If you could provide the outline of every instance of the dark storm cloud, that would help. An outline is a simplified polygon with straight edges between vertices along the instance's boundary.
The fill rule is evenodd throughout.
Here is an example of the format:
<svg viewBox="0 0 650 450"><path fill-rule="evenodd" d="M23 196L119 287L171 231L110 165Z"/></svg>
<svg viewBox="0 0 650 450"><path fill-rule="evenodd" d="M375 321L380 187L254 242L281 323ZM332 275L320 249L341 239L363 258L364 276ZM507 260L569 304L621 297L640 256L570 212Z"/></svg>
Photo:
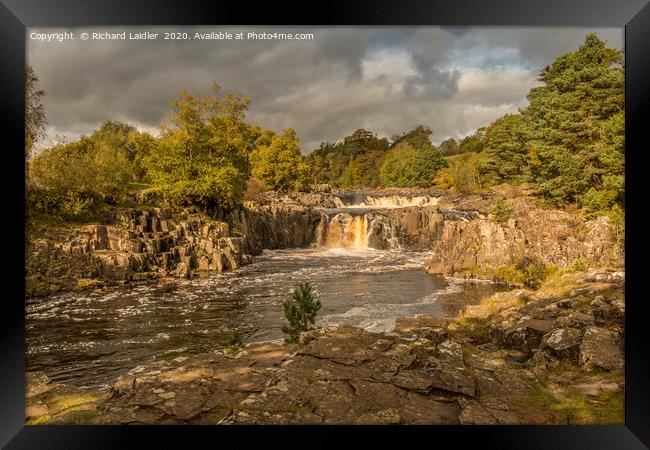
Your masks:
<svg viewBox="0 0 650 450"><path fill-rule="evenodd" d="M311 32L316 38L306 41L250 40L204 41L134 40L42 42L28 40L28 59L34 68L46 93L44 100L50 136L61 134L73 137L92 132L103 121L109 118L131 122L144 129L155 130L165 118L170 104L182 89L205 91L214 81L227 90L246 93L252 99L249 118L265 127L279 130L291 126L299 132L305 153L325 140L335 141L362 126L385 136L392 136L418 124L428 124L434 131L433 140L437 142L449 136L461 136L524 104L526 92L536 83L535 74L556 57L577 47L590 29L517 28L363 27L229 27L143 28L121 27L109 31L200 31ZM622 31L617 29L595 30L614 47L622 48ZM68 29L77 33L108 30ZM50 29L34 29L28 31L46 32L61 31Z"/></svg>

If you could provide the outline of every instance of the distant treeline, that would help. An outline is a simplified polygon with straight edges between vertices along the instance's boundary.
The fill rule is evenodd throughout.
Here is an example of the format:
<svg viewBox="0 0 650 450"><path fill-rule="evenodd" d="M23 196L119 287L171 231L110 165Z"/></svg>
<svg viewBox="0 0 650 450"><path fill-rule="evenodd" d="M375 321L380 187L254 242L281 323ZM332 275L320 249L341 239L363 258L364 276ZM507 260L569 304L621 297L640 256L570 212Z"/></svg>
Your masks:
<svg viewBox="0 0 650 450"><path fill-rule="evenodd" d="M448 166L439 149L432 144L429 138L432 132L428 127L421 125L389 142L386 138L379 139L371 132L360 129L338 143L323 143L320 148L308 155L306 159L311 170L313 182L324 183L343 188L388 186L407 187L431 187L438 169Z"/></svg>
<svg viewBox="0 0 650 450"><path fill-rule="evenodd" d="M461 140L447 139L438 148L429 141L433 130L422 124L389 140L361 128L338 143L325 143L305 157L301 153L298 136L291 128L278 133L247 122L248 97L219 90L218 86L207 96L184 91L174 103L158 137L121 122L106 121L100 129L73 142L63 142L30 156L35 142L41 136L45 121L36 77L29 66L26 75L26 151L28 158L28 200L31 212L75 221L92 218L104 207L123 203L137 194L173 205L190 206L209 211L233 209L262 189L283 191L308 190L312 183L325 183L339 187L441 187L463 192L477 192L499 183L530 183L539 187L540 195L558 206L577 202L589 216L605 213L613 206L624 204L624 80L622 52L609 48L593 33L578 50L561 56L538 74L543 84L528 93L529 105L515 114L506 115Z"/></svg>
<svg viewBox="0 0 650 450"><path fill-rule="evenodd" d="M624 76L622 51L609 48L594 34L589 34L578 50L559 57L538 75L542 85L531 89L527 97L529 105L515 114L508 114L459 141L448 139L436 149L428 140L431 130L421 126L389 142L361 129L337 144L326 143L307 157L315 180L342 187L365 186L433 186L453 189L463 192L476 192L499 183L530 183L537 186L542 196L557 206L575 202L584 207L588 217L606 212L613 205L622 206L624 198Z"/></svg>

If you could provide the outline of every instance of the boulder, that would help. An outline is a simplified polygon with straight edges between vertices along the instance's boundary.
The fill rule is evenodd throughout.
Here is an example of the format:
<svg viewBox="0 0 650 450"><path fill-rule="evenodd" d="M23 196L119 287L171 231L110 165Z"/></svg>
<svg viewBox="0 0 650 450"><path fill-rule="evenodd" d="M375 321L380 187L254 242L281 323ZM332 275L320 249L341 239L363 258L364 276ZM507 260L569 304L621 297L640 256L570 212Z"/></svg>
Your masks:
<svg viewBox="0 0 650 450"><path fill-rule="evenodd" d="M549 319L525 319L511 326L501 333L498 340L503 345L508 348L529 351L536 349L540 346L543 336L553 329L554 321Z"/></svg>
<svg viewBox="0 0 650 450"><path fill-rule="evenodd" d="M613 299L607 298L602 295L597 295L590 305L591 311L597 325L603 325L612 322L620 325L624 325L625 315L625 306L623 298L619 298Z"/></svg>
<svg viewBox="0 0 650 450"><path fill-rule="evenodd" d="M625 363L622 339L619 334L603 328L594 326L586 329L580 347L579 361L584 370L589 370L598 369L609 370L622 369Z"/></svg>
<svg viewBox="0 0 650 450"><path fill-rule="evenodd" d="M573 328L568 327L564 328L558 328L544 335L542 339L541 348L550 350L553 355L563 360L566 360L572 362L577 362L581 342L583 334L582 330L578 328Z"/></svg>

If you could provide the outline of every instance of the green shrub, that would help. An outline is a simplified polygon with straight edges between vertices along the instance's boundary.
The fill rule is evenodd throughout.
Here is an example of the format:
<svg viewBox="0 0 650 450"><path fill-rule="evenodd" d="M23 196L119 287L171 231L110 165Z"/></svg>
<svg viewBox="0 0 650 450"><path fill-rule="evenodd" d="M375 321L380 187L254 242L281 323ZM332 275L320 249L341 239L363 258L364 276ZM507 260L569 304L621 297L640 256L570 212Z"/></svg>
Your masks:
<svg viewBox="0 0 650 450"><path fill-rule="evenodd" d="M494 280L496 282L512 286L522 285L531 289L538 289L546 278L552 273L558 270L556 266L552 265L546 265L537 258L530 256L524 256L513 264L500 267L495 271Z"/></svg>
<svg viewBox="0 0 650 450"><path fill-rule="evenodd" d="M503 197L500 196L496 198L494 206L491 211L491 213L495 221L501 223L505 223L511 218L512 210Z"/></svg>
<svg viewBox="0 0 650 450"><path fill-rule="evenodd" d="M480 190L482 186L479 168L479 161L480 159L478 155L470 153L460 156L457 162L457 165L453 173L453 178L452 182L454 187L460 192L465 193L472 193Z"/></svg>
<svg viewBox="0 0 650 450"><path fill-rule="evenodd" d="M75 221L83 219L93 215L97 210L100 199L93 193L86 190L82 191L76 191L61 189L38 189L32 188L28 194L28 203L30 207L39 212L52 216L58 217L66 221Z"/></svg>
<svg viewBox="0 0 650 450"><path fill-rule="evenodd" d="M298 343L298 337L301 332L309 330L314 325L317 312L321 307L320 300L314 298L312 287L308 282L300 285L293 294L292 298L288 299L283 302L284 315L289 324L282 327L282 332L289 335L285 340L285 344Z"/></svg>
<svg viewBox="0 0 650 450"><path fill-rule="evenodd" d="M238 330L235 330L230 337L227 344L225 351L227 353L232 353L236 351L238 349L244 346L244 343Z"/></svg>
<svg viewBox="0 0 650 450"><path fill-rule="evenodd" d="M610 205L615 201L617 193L613 190L596 190L595 188L591 188L580 198L583 206L583 212L586 219L591 219L606 214Z"/></svg>
<svg viewBox="0 0 650 450"><path fill-rule="evenodd" d="M588 270L589 266L588 262L581 257L578 257L573 263L570 269L572 273L580 272L584 272L584 271Z"/></svg>
<svg viewBox="0 0 650 450"><path fill-rule="evenodd" d="M516 269L514 265L508 265L500 267L495 271L494 280L499 283L509 285L511 286L524 284L521 273Z"/></svg>
<svg viewBox="0 0 650 450"><path fill-rule="evenodd" d="M549 274L549 270L545 264L537 258L529 256L523 256L515 265L515 267L522 277L523 285L531 289L538 289Z"/></svg>
<svg viewBox="0 0 650 450"><path fill-rule="evenodd" d="M83 135L79 140L68 143L61 143L41 151L30 160L28 166L28 193L30 206L39 212L69 220L78 220L97 212L99 207L105 203L113 204L122 198L132 177L132 166L129 162L124 148L103 138L100 130L89 137Z"/></svg>

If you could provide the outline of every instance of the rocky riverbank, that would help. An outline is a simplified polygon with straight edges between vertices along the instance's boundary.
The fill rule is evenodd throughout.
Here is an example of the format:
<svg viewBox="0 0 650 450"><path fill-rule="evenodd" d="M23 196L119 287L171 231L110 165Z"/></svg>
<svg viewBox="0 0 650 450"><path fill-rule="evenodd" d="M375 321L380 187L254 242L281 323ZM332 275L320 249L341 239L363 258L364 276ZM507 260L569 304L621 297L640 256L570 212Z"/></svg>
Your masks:
<svg viewBox="0 0 650 450"><path fill-rule="evenodd" d="M109 391L92 393L52 383L41 374L28 374L27 423L148 424L194 423L198 424L285 423L306 424L335 423L380 424L422 424L623 423L624 276L622 272L593 270L584 273L553 276L539 291L516 290L494 296L466 309L457 320L442 322L430 315L399 319L392 333L373 333L349 326L337 326L304 333L298 345L286 346L270 343L252 344L231 355L217 348L213 353L194 357L180 356L170 360L156 359L149 365L134 368L115 383Z"/></svg>
<svg viewBox="0 0 650 450"><path fill-rule="evenodd" d="M38 235L29 235L26 252L26 296L40 296L66 290L81 290L109 284L118 284L155 278L174 277L190 277L197 272L234 270L252 262L252 256L260 254L263 249L301 247L312 242L319 215L311 209L292 203L275 201L267 204L248 202L245 208L231 212L222 220L216 220L204 214L183 210L178 211L162 208L119 208L114 211L114 217L111 224L88 225L71 228L47 228Z"/></svg>
<svg viewBox="0 0 650 450"><path fill-rule="evenodd" d="M513 264L524 256L535 258L545 265L567 270L579 258L591 267L624 267L624 250L615 225L605 216L586 221L579 211L560 210L547 207L539 199L512 187L506 187L483 195L457 195L442 199L438 209L444 211L445 207L468 213L467 217L458 217L447 216L438 238L432 245L434 256L426 266L427 273L466 278L493 279L498 269ZM497 196L504 198L511 210L509 218L503 222L497 222L491 213Z"/></svg>
<svg viewBox="0 0 650 450"><path fill-rule="evenodd" d="M535 257L545 264L564 270L580 258L592 267L623 267L623 252L613 226L606 217L585 221L579 213L548 208L523 188L505 187L480 195L444 195L439 192L409 191L404 190L294 193L289 195L265 192L255 201L247 201L242 208L230 212L219 220L186 210L174 211L162 208L117 208L111 224L95 224L72 228L47 228L37 236L32 233L27 244L26 286L27 296L40 296L63 290L84 289L109 284L172 276L189 277L198 272L233 270L252 261L264 249L293 248L313 245L359 247L400 250L433 251L434 256L426 266L429 273L455 277L493 279L498 269L512 264L524 255ZM508 220L500 223L490 213L498 195L505 197L512 211Z"/></svg>

